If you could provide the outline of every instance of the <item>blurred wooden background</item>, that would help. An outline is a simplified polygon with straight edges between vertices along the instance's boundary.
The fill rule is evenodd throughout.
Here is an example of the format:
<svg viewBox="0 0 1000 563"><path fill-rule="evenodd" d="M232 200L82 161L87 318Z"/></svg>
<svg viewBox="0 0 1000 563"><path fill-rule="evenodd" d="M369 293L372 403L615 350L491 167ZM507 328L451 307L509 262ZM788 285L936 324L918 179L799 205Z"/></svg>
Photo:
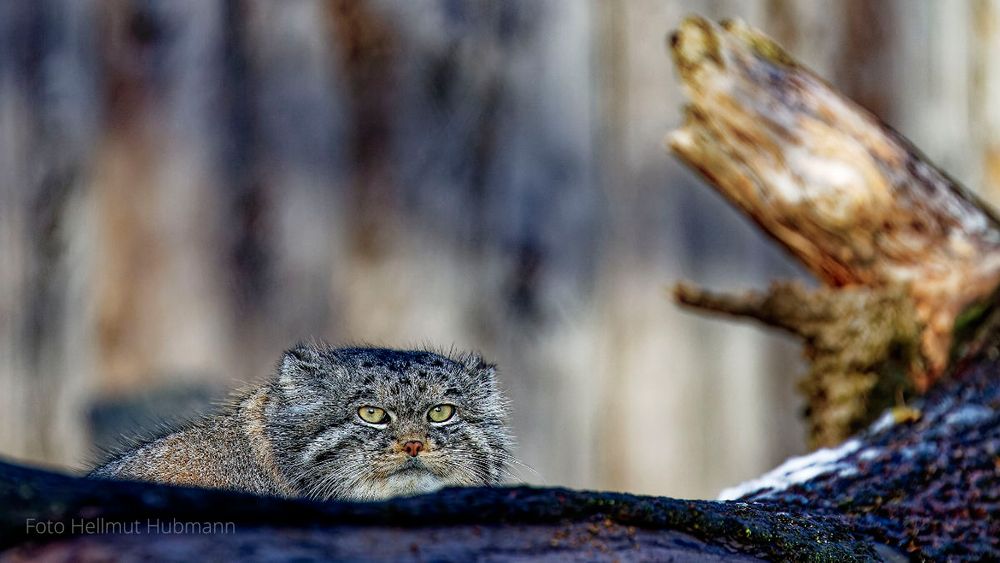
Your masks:
<svg viewBox="0 0 1000 563"><path fill-rule="evenodd" d="M666 35L686 13L743 18L772 35L824 77L907 135L947 171L995 202L1000 181L1000 1L651 0L604 2L571 1L40 0L0 3L0 455L68 467L83 467L98 432L94 406L146 397L144 404L169 404L174 389L220 390L267 375L283 347L313 336L340 343L476 348L498 363L516 413L513 420L529 482L699 497L761 472L804 447L793 383L800 370L797 345L750 327L697 318L675 308L667 299L668 284L685 277L716 288L761 287L774 277L797 274L788 260L663 151L662 137L680 121L681 93L664 49Z"/></svg>

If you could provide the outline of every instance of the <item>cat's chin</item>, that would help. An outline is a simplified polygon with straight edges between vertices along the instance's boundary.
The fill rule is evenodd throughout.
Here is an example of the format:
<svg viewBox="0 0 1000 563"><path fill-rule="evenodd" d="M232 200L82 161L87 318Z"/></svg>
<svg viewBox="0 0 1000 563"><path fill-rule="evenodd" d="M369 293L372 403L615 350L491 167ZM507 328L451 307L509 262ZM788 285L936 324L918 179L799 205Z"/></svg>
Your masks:
<svg viewBox="0 0 1000 563"><path fill-rule="evenodd" d="M390 475L385 479L383 489L374 492L381 498L387 498L397 496L407 496L430 493L440 489L445 485L441 479L429 471L422 469L407 469Z"/></svg>

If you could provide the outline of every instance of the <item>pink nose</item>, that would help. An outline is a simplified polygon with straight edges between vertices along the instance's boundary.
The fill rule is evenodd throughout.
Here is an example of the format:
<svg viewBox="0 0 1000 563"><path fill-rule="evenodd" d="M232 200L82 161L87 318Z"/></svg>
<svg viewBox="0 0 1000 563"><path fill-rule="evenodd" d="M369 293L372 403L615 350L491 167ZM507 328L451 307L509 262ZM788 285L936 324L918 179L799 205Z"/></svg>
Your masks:
<svg viewBox="0 0 1000 563"><path fill-rule="evenodd" d="M404 442L403 448L406 453L412 457L416 457L424 448L423 442L414 440Z"/></svg>

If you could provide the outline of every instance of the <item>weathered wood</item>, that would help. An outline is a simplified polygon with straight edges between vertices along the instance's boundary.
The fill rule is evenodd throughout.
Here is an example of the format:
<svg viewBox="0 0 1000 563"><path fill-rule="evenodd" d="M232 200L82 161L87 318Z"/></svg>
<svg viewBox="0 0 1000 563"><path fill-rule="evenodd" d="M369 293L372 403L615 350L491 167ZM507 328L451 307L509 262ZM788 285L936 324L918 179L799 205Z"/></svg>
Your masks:
<svg viewBox="0 0 1000 563"><path fill-rule="evenodd" d="M835 287L858 285L873 288L905 284L923 324L921 353L927 368L912 371L913 382L923 391L946 369L954 321L967 306L990 295L1000 281L1000 224L991 212L919 154L909 143L862 108L841 96L782 51L772 40L736 20L717 26L697 17L686 20L672 38L672 51L690 101L684 126L670 134L670 149L705 176L715 188L787 248L826 284Z"/></svg>
<svg viewBox="0 0 1000 563"><path fill-rule="evenodd" d="M843 97L792 58L768 37L736 20L717 26L700 18L688 18L671 38L672 52L690 102L685 124L669 136L670 149L699 172L724 196L785 247L825 284L826 289L806 294L794 286L775 287L767 297L721 298L683 287L676 294L682 304L757 318L803 336L812 368L802 387L809 403L810 438L814 446L838 444L876 417L884 408L926 390L946 373L956 342L955 333L981 320L1000 281L1000 224L990 210L926 160L908 142L861 107ZM975 347L963 346L962 354L976 353Z"/></svg>

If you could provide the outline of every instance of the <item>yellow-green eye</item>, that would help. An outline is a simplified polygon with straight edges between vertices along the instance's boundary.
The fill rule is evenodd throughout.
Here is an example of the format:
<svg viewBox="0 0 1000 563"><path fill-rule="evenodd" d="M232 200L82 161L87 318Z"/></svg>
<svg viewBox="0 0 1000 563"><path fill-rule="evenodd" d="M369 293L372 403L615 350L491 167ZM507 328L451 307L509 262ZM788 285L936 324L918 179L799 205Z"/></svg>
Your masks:
<svg viewBox="0 0 1000 563"><path fill-rule="evenodd" d="M442 423L452 418L456 409L453 405L445 404L440 404L431 408L428 412L428 418L431 422L438 423Z"/></svg>
<svg viewBox="0 0 1000 563"><path fill-rule="evenodd" d="M385 410L381 408L373 406L363 406L357 411L361 419L371 424L384 424L388 422L389 418Z"/></svg>

